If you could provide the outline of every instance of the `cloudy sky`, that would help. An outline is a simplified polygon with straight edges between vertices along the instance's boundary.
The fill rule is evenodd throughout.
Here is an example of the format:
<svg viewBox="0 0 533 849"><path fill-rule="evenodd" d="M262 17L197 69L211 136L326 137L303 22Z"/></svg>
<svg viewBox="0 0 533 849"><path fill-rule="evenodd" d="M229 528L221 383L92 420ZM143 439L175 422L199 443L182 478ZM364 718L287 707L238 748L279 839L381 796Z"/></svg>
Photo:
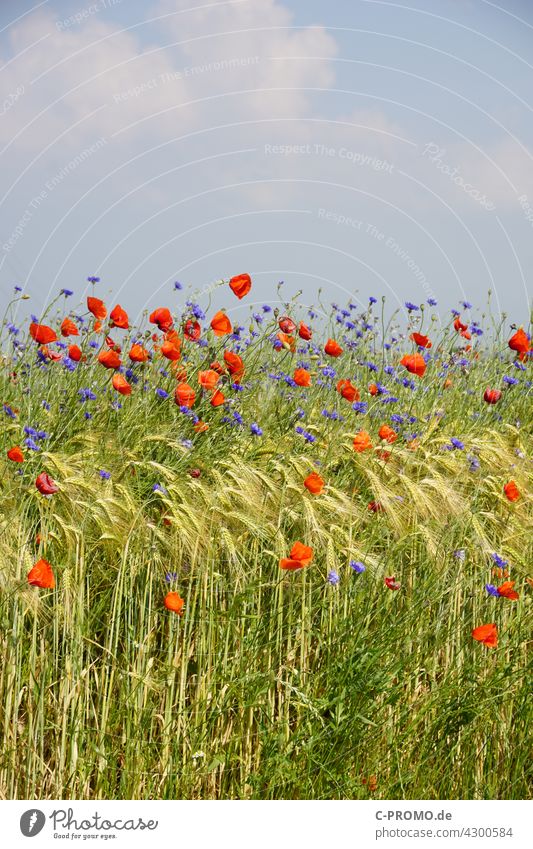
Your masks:
<svg viewBox="0 0 533 849"><path fill-rule="evenodd" d="M100 275L102 288L135 314L162 304L179 304L173 281L194 285L207 301L213 282L246 271L252 275L256 301L274 303L279 279L288 297L301 290L304 303L339 301L385 295L392 306L436 298L443 314L464 298L483 306L491 289L494 313L507 312L512 320L528 323L533 253L533 4L524 0L334 0L2 0L0 7L0 285L4 303L17 283L26 287L35 313L63 286L83 298L88 274ZM248 305L232 304L235 318L244 318Z"/></svg>

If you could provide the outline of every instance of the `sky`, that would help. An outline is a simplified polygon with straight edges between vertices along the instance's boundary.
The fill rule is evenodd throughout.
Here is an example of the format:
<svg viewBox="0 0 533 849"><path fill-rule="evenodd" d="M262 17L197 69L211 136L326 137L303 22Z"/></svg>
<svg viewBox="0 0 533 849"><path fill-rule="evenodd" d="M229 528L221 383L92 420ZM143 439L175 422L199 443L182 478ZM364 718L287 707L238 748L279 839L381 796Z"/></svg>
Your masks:
<svg viewBox="0 0 533 849"><path fill-rule="evenodd" d="M528 325L533 253L533 3L517 0L495 3L484 0L141 0L0 0L0 292L6 305L16 284L23 286L33 312L39 315L62 287L72 289L80 302L87 295L87 276L98 275L103 296L126 307L133 319L160 304L178 308L187 295L174 291L174 281L194 287L203 306L219 304L217 281L248 271L254 282L251 300L229 303L234 320L242 320L257 303L277 303L279 280L285 300L298 294L301 304L361 302L385 295L390 309L435 299L443 317L463 299L484 310L489 296L494 317Z"/></svg>

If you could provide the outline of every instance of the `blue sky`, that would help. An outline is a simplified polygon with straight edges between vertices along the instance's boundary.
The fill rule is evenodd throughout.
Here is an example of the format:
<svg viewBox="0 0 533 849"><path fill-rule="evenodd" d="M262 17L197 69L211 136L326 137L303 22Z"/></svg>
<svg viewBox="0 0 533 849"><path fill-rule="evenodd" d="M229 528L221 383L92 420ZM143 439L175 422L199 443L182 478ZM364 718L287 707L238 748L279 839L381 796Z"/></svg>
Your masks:
<svg viewBox="0 0 533 849"><path fill-rule="evenodd" d="M206 304L214 281L245 271L252 273L256 301L275 303L277 280L284 279L286 298L301 290L304 303L330 302L385 294L391 307L436 298L443 315L464 298L482 307L491 288L493 309L523 324L528 321L533 251L533 7L527 2L488 3L483 0L306 2L267 0L83 0L33 3L3 0L0 9L1 116L0 283L4 301L15 282L25 286L35 313L64 285L83 298L87 274L99 274L103 293L127 306L133 314L177 299L171 288L175 279L195 286ZM236 317L244 318L249 305L231 304Z"/></svg>

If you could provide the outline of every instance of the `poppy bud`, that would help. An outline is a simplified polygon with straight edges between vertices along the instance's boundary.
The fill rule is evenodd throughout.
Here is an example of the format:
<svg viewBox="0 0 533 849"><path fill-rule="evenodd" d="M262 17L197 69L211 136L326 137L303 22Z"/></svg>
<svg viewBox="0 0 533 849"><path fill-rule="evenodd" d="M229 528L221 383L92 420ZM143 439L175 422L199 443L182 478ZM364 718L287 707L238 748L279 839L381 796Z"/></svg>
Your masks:
<svg viewBox="0 0 533 849"><path fill-rule="evenodd" d="M188 472L191 477L196 479L200 477L201 475L201 470L197 468L190 468Z"/></svg>

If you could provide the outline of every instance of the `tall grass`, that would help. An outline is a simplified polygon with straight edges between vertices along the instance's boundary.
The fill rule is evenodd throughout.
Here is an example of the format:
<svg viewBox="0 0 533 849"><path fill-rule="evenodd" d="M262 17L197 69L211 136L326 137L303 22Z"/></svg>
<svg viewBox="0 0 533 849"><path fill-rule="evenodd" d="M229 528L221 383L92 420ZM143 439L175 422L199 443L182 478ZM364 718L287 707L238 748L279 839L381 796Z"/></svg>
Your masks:
<svg viewBox="0 0 533 849"><path fill-rule="evenodd" d="M413 346L406 340L387 354L376 330L333 363L338 376L318 383L325 356L273 351L267 335L275 330L272 322L242 355L247 365L243 393L226 388L232 405L213 411L206 396L194 408L211 429L198 435L173 401L156 397L155 386L172 392L175 377L160 375L161 358L135 368L140 380L118 410L104 368L89 361L70 373L59 363L37 366L33 342L14 362L6 356L0 372L0 400L18 410L15 419L4 416L0 522L0 797L5 798L527 798L531 792L531 673L526 652L531 626L531 589L524 579L531 572L531 392L527 374L512 368L512 356L498 337L477 358L460 350L454 331L442 332L426 374L413 392L382 370L400 354ZM484 584L493 582L493 552L505 558L521 596L517 603L488 596ZM20 476L5 457L6 449L22 441L25 423L49 432L38 453L29 451ZM268 378L311 356L315 377L308 391ZM313 564L297 573L281 572L278 562L298 539L314 548ZM369 403L369 413L358 415L334 389L339 377L352 377ZM191 386L197 370L220 354L220 340L203 350L189 343L183 360ZM52 563L57 583L53 591L27 586L26 574L40 556ZM397 428L401 435L394 445L379 446L376 431L395 411L418 418ZM499 646L491 650L471 639L472 628L487 621L499 624ZM483 390L515 372L521 383L508 387L495 409L483 403ZM328 487L314 497L302 485L317 459ZM43 468L61 485L58 494L43 499L33 482ZM372 432L375 450L356 455L350 443L361 426ZM367 383L378 379L400 400L389 406L366 392ZM186 599L183 617L167 611L162 601L170 588ZM519 502L509 504L502 487L512 476L522 493ZM245 424L233 427L221 419L239 408ZM92 386L99 398L80 403L78 389ZM466 450L442 450L453 435L462 439ZM294 430L300 424L317 439L311 444ZM394 575L402 587L388 590L383 577ZM363 561L367 571L356 575L349 561ZM323 417L323 407L342 415L343 421ZM454 383L443 389L442 363ZM259 422L264 435L253 436L249 423ZM367 506L373 499L386 509L374 514ZM332 569L341 577L334 587L326 578ZM467 455L478 459L480 469L471 472ZM99 469L111 471L111 480L100 480ZM408 430L419 433L415 451ZM368 371L367 361L376 361L378 373Z"/></svg>

